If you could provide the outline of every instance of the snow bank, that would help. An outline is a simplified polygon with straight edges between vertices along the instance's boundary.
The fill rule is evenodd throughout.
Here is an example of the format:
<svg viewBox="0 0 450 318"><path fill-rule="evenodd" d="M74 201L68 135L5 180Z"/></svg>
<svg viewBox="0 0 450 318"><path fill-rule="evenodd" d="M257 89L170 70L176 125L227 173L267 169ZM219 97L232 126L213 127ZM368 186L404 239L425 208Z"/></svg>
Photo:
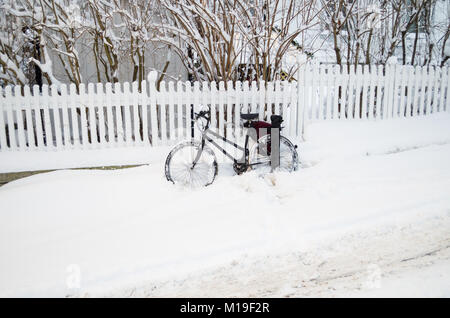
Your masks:
<svg viewBox="0 0 450 318"><path fill-rule="evenodd" d="M301 144L300 155L305 165L313 164L327 159L348 158L358 156L387 154L432 145L450 143L450 113L439 113L423 117L417 117L405 119L396 119L380 121L356 121L352 122L342 121L335 121L321 122L308 124L305 134L305 142Z"/></svg>
<svg viewBox="0 0 450 318"><path fill-rule="evenodd" d="M147 164L161 161L170 150L170 147L160 146L162 147L134 147L122 148L100 149L49 151L32 151L10 152L0 152L0 173L5 173L23 171L31 171L61 169L94 167Z"/></svg>
<svg viewBox="0 0 450 318"><path fill-rule="evenodd" d="M324 160L357 156L390 153L429 145L446 143L450 142L450 113L439 113L422 117L396 119L379 121L327 121L307 124L305 134L306 142L297 141L300 157L305 167ZM164 146L156 147L137 147L81 150L26 152L0 152L0 173L75 168L159 163L163 161L172 147ZM228 159L217 152L218 160L228 163ZM234 148L226 147L233 153Z"/></svg>

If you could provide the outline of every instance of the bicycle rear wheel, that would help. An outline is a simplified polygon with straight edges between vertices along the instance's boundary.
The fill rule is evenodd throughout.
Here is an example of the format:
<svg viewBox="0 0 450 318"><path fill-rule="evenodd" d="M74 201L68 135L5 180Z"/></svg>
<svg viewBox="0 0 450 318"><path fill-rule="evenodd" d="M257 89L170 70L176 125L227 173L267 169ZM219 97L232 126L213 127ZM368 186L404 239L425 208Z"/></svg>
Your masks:
<svg viewBox="0 0 450 318"><path fill-rule="evenodd" d="M271 137L269 133L259 139L258 142L253 145L250 151L249 163L252 169L257 171L262 174L272 172L271 160L270 156L271 144ZM295 147L286 137L282 136L280 138L280 164L277 170L279 171L292 172L298 170L298 155Z"/></svg>
<svg viewBox="0 0 450 318"><path fill-rule="evenodd" d="M204 146L199 159L194 166L194 161L198 153L201 149L201 144L198 142L190 141L186 141L173 148L166 159L165 168L165 172L167 180L177 184L193 187L198 187L210 185L214 180L218 172L218 167L216 158L214 152L209 147Z"/></svg>

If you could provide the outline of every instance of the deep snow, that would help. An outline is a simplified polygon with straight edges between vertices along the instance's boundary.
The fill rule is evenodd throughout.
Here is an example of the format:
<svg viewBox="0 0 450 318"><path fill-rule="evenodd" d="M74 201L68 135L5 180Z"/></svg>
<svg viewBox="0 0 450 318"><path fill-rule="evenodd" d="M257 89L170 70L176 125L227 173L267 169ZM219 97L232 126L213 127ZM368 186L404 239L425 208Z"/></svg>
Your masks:
<svg viewBox="0 0 450 318"><path fill-rule="evenodd" d="M436 220L441 229L429 245L449 241L450 193L450 114L441 114L428 117L377 122L326 122L308 125L305 142L298 144L303 168L294 174L275 174L261 178L253 173L233 177L229 162L221 164L219 177L212 186L195 190L176 187L165 181L163 174L163 164L167 149L153 149L153 158L148 166L115 171L60 171L37 175L0 187L0 296L123 295L121 291L137 286L179 279L193 273L199 277L215 268L245 259L259 259L266 256L296 253L315 256L318 252L327 250L326 243L350 237L346 242L357 241L361 233L371 233L370 238L377 238L377 229L416 226L427 220ZM68 288L67 283L80 269L80 289ZM427 233L417 227L418 238L407 243L418 248ZM392 244L407 240L401 233L386 240ZM372 257L383 257L384 246L378 246ZM178 294L175 286L164 295ZM447 285L449 281L435 279L436 283ZM352 294L352 290L346 290L337 296ZM392 280L393 288L402 284L400 275L398 285ZM434 269L423 278L433 277Z"/></svg>

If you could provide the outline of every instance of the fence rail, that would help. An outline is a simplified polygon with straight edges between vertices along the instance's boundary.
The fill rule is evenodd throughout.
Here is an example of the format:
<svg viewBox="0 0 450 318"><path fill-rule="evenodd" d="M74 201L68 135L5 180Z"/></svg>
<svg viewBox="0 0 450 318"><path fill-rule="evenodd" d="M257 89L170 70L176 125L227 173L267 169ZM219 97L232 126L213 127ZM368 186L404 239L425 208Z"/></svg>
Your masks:
<svg viewBox="0 0 450 318"><path fill-rule="evenodd" d="M284 116L287 135L301 137L308 122L322 120L381 120L399 117L412 117L450 110L450 79L449 68L401 66L397 65L345 67L334 65L317 65L308 64L300 66L296 81L216 83L212 82L161 82L160 89L156 90L156 73L150 73L148 80L141 83L141 90L137 83L81 84L78 88L74 85L21 87L7 87L0 90L0 152L35 150L97 149L117 147L166 145L191 136L191 109L209 105L212 111L212 128L232 139L242 136L243 132L239 116L240 112L258 112L261 120L269 118L271 114L280 114Z"/></svg>

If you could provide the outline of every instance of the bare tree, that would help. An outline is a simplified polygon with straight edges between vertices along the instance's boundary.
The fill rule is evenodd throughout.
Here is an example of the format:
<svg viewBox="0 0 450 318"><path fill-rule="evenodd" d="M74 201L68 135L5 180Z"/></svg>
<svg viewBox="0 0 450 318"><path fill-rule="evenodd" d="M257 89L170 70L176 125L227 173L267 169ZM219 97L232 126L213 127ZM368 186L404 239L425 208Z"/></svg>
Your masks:
<svg viewBox="0 0 450 318"><path fill-rule="evenodd" d="M288 51L294 47L293 43L302 32L314 26L317 15L316 0L303 1L285 0L256 0L252 1L234 0L186 0L180 1L160 0L161 5L167 13L163 16L159 27L163 32L159 39L173 48L181 58L188 70L192 72L193 78L199 80L220 80L255 79L270 80L279 78L282 72L288 73L288 78L295 70L287 65L285 57Z"/></svg>

